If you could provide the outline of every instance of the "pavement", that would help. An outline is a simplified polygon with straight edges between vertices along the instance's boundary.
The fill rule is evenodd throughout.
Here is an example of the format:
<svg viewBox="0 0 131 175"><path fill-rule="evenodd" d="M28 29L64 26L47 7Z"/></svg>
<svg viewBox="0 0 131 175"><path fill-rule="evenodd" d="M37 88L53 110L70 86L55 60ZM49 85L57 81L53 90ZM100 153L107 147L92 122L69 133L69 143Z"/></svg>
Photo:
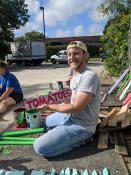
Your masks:
<svg viewBox="0 0 131 175"><path fill-rule="evenodd" d="M15 74L18 79L19 80L23 90L24 95L24 99L32 98L39 95L42 95L47 88L49 88L49 82L52 82L55 89L56 87L56 81L67 80L68 75L70 70L70 68L68 64L57 64L53 65L52 63L44 63L40 66L19 66L14 64L9 66L9 70L14 74ZM19 107L23 107L24 105L25 104L21 103L17 105L12 107L6 112L4 114L0 114L0 130L1 132L7 129L14 121L14 117L13 110ZM100 77L103 76L104 67L102 62L90 62L89 65L89 67L95 71ZM105 78L104 83L104 84L108 84L107 78Z"/></svg>
<svg viewBox="0 0 131 175"><path fill-rule="evenodd" d="M92 141L83 146L72 151L57 157L48 159L36 155L34 151L32 146L26 145L27 146L19 145L21 146L15 145L10 145L4 146L3 150L0 154L0 169L13 170L21 170L25 171L25 175L29 175L32 170L38 170L43 169L49 172L53 168L55 168L57 172L68 167L75 168L80 171L87 169L91 172L95 168L98 172L102 172L103 167L107 167L110 171L112 175L129 175L126 167L121 156L115 152L111 147L107 150L103 150L99 151L97 149L97 143L98 135ZM14 65L10 67L11 71L15 74L20 81L21 82L24 94L24 98L29 98L38 95L42 94L44 90L48 87L48 83L51 82L55 84L57 80L66 80L69 70L69 65L52 65L47 63L39 67L18 67L14 66ZM0 116L0 131L6 131L14 121L13 110L18 107L23 106L23 103L18 104L18 105L11 108L5 113ZM99 64L90 64L89 66L93 69L100 75L103 71L103 65ZM106 85L109 82L104 81Z"/></svg>

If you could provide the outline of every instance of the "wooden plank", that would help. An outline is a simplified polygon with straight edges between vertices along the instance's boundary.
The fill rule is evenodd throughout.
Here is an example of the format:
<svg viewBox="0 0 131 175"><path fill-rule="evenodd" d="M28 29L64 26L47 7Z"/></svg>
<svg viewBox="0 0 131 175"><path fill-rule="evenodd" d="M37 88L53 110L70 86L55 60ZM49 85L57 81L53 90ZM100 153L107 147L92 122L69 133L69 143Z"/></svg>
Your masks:
<svg viewBox="0 0 131 175"><path fill-rule="evenodd" d="M120 110L116 115L117 116L117 120L118 122L123 121L128 113L128 105L123 105Z"/></svg>
<svg viewBox="0 0 131 175"><path fill-rule="evenodd" d="M127 96L126 97L123 102L123 103L127 105L131 105L131 92L128 92Z"/></svg>
<svg viewBox="0 0 131 175"><path fill-rule="evenodd" d="M97 171L95 170L93 170L92 175L99 175Z"/></svg>
<svg viewBox="0 0 131 175"><path fill-rule="evenodd" d="M107 149L108 145L108 134L109 136L108 132L102 132L104 133L99 133L99 137L98 144L97 148L100 149Z"/></svg>
<svg viewBox="0 0 131 175"><path fill-rule="evenodd" d="M131 117L129 118L128 116L125 118L126 119L121 122L121 127L124 128L131 125Z"/></svg>
<svg viewBox="0 0 131 175"><path fill-rule="evenodd" d="M109 168L104 168L102 172L102 175L110 175L110 173L108 169Z"/></svg>
<svg viewBox="0 0 131 175"><path fill-rule="evenodd" d="M14 131L2 132L0 133L0 137L11 136L19 136L32 134L43 133L45 129L43 128L37 128L35 129L29 129L18 131Z"/></svg>
<svg viewBox="0 0 131 175"><path fill-rule="evenodd" d="M71 171L69 167L68 166L65 170L65 175L71 175Z"/></svg>
<svg viewBox="0 0 131 175"><path fill-rule="evenodd" d="M45 172L43 170L37 171L38 170L33 170L31 173L31 175L45 175Z"/></svg>
<svg viewBox="0 0 131 175"><path fill-rule="evenodd" d="M130 88L131 86L131 80L129 83L123 91L119 98L119 100L123 100L124 97Z"/></svg>
<svg viewBox="0 0 131 175"><path fill-rule="evenodd" d="M117 122L120 122L124 120L125 119L128 112L128 107L129 106L125 105L123 106L122 106L119 112L111 118L110 118L108 122L108 126L117 126Z"/></svg>
<svg viewBox="0 0 131 175"><path fill-rule="evenodd" d="M73 175L78 175L78 171L75 169L73 169L72 174Z"/></svg>
<svg viewBox="0 0 131 175"><path fill-rule="evenodd" d="M108 95L108 93L105 93L102 98L101 101L102 104L106 99Z"/></svg>
<svg viewBox="0 0 131 175"><path fill-rule="evenodd" d="M65 173L63 169L61 170L59 175L65 175Z"/></svg>
<svg viewBox="0 0 131 175"><path fill-rule="evenodd" d="M11 140L15 141L13 140L20 141L35 141L36 139L37 138L32 138L34 137L30 138L26 137L27 138L19 137L0 137L0 140Z"/></svg>
<svg viewBox="0 0 131 175"><path fill-rule="evenodd" d="M0 169L0 175L4 175L6 171L5 169Z"/></svg>
<svg viewBox="0 0 131 175"><path fill-rule="evenodd" d="M129 74L128 74L122 84L117 91L117 96L118 96L126 85L127 85L128 81L131 77L131 75Z"/></svg>
<svg viewBox="0 0 131 175"><path fill-rule="evenodd" d="M128 155L128 154L125 142L123 132L121 131L117 132L114 132L114 136L115 150L117 152L124 155Z"/></svg>
<svg viewBox="0 0 131 175"><path fill-rule="evenodd" d="M118 111L118 108L116 107L112 109L109 113L105 119L105 120L102 121L100 125L100 127L105 127L108 123L109 119L116 115Z"/></svg>
<svg viewBox="0 0 131 175"><path fill-rule="evenodd" d="M108 94L111 94L114 90L124 78L129 71L129 67L128 69L126 69L123 73L116 81L113 86L109 89Z"/></svg>
<svg viewBox="0 0 131 175"><path fill-rule="evenodd" d="M3 175L24 175L24 171L5 171L7 172Z"/></svg>
<svg viewBox="0 0 131 175"><path fill-rule="evenodd" d="M53 168L52 167L50 175L55 175L56 173L55 169Z"/></svg>
<svg viewBox="0 0 131 175"><path fill-rule="evenodd" d="M0 141L0 145L32 145L34 141Z"/></svg>
<svg viewBox="0 0 131 175"><path fill-rule="evenodd" d="M113 118L108 121L108 126L112 126L116 127L117 125L117 120L115 115Z"/></svg>
<svg viewBox="0 0 131 175"><path fill-rule="evenodd" d="M89 175L88 171L86 170L85 169L83 173L80 174L83 175Z"/></svg>

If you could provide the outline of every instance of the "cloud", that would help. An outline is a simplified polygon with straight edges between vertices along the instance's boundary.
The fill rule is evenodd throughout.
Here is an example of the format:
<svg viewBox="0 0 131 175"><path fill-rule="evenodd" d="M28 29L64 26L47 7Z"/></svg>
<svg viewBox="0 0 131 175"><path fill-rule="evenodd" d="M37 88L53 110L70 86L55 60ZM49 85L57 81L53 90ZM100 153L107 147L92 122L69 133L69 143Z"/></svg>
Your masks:
<svg viewBox="0 0 131 175"><path fill-rule="evenodd" d="M81 0L77 0L77 2L76 4L76 0L48 0L48 3L45 10L45 15L46 25L53 27L51 26L55 26L60 22L64 22L64 23L66 22L74 16L82 13L89 7L91 2L89 1Z"/></svg>
<svg viewBox="0 0 131 175"><path fill-rule="evenodd" d="M84 34L83 33L83 26L81 25L77 25L79 26L76 26L73 30L74 35L77 36Z"/></svg>
<svg viewBox="0 0 131 175"><path fill-rule="evenodd" d="M40 4L39 0L25 0L25 4L28 4L29 14L37 13L38 12L40 7Z"/></svg>
<svg viewBox="0 0 131 175"><path fill-rule="evenodd" d="M33 30L36 30L40 32L43 32L43 13L40 9L40 5L44 7L44 13L46 29L51 29L55 28L54 32L53 32L56 37L69 36L76 35L74 36L83 35L87 35L85 34L84 33L84 29L82 25L78 23L78 26L72 28L69 26L67 26L67 22L71 24L73 23L73 27L75 25L73 22L73 17L77 17L76 18L80 15L84 15L85 19L85 21L89 19L90 17L90 20L94 25L106 19L99 15L99 13L97 10L98 5L104 1L105 0L95 0L95 4L90 0L46 0L42 5L42 1L38 0L25 0L26 4L28 4L29 12L31 16L30 21L26 23L26 25L22 27L18 30L14 30L17 35L21 33L22 36L25 32L29 32ZM95 30L98 34L101 30L99 25L99 29L94 29L93 25L88 30L89 33L95 33ZM63 27L64 25L64 29L60 29Z"/></svg>
<svg viewBox="0 0 131 175"><path fill-rule="evenodd" d="M71 35L71 31L67 30L63 31L65 30L59 29L55 32L55 37L69 37Z"/></svg>
<svg viewBox="0 0 131 175"><path fill-rule="evenodd" d="M99 24L94 24L92 25L88 28L87 33L89 35L102 35L103 33L103 29L101 25Z"/></svg>

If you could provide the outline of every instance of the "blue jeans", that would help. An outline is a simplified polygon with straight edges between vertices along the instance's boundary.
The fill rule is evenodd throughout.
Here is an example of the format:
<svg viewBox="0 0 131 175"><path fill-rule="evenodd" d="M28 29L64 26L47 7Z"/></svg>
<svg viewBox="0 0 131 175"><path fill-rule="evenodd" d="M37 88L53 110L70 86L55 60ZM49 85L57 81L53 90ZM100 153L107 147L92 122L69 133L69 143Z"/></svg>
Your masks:
<svg viewBox="0 0 131 175"><path fill-rule="evenodd" d="M53 128L48 131L48 132L36 139L33 145L34 147L35 152L42 156L51 157L56 156L69 151L75 148L75 147L79 147L85 139L89 138L92 134L93 133L89 132L84 128L76 124L71 121L69 116L68 115L64 113L60 113L56 112L56 113L49 115L46 119L46 127L49 128Z"/></svg>

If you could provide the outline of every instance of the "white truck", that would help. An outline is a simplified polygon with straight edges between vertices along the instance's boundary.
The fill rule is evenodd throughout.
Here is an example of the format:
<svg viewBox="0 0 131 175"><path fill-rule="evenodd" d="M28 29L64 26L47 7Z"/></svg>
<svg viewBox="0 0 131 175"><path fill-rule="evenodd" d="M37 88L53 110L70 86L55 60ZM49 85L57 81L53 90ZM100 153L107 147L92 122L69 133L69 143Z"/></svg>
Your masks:
<svg viewBox="0 0 131 175"><path fill-rule="evenodd" d="M47 57L46 52L46 46L44 41L38 40L33 41L29 40L24 40L22 41L16 42L12 42L11 45L11 51L12 53L7 55L6 57L5 55L5 61L9 64L15 63L19 65L19 64L30 65L39 65L45 60L46 60Z"/></svg>
<svg viewBox="0 0 131 175"><path fill-rule="evenodd" d="M56 55L52 55L51 58L50 58L52 63L55 64L58 62L59 63L67 63L67 50L63 50L59 51Z"/></svg>

